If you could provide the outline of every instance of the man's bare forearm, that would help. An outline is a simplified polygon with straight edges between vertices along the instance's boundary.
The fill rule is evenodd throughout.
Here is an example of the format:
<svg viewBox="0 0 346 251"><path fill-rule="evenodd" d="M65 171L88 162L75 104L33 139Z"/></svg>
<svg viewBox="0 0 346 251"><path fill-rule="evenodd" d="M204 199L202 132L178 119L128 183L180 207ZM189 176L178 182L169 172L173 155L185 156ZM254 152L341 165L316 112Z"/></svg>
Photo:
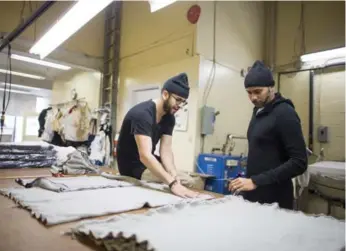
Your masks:
<svg viewBox="0 0 346 251"><path fill-rule="evenodd" d="M157 159L151 154L147 154L149 155L143 156L141 157L141 161L152 173L166 184L170 184L174 179L174 176L167 172Z"/></svg>
<svg viewBox="0 0 346 251"><path fill-rule="evenodd" d="M169 174L170 173L174 178L177 174L177 171L174 162L174 158L172 153L164 153L161 155L161 159L163 166Z"/></svg>

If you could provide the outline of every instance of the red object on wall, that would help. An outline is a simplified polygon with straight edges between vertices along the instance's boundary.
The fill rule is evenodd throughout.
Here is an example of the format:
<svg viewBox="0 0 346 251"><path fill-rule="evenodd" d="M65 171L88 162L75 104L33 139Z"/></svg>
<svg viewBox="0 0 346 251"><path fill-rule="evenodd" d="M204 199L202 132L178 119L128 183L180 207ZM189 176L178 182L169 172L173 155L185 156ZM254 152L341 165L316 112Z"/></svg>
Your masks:
<svg viewBox="0 0 346 251"><path fill-rule="evenodd" d="M188 19L190 23L195 24L198 22L201 12L201 9L199 5L194 5L192 6L191 6L187 13L187 19Z"/></svg>

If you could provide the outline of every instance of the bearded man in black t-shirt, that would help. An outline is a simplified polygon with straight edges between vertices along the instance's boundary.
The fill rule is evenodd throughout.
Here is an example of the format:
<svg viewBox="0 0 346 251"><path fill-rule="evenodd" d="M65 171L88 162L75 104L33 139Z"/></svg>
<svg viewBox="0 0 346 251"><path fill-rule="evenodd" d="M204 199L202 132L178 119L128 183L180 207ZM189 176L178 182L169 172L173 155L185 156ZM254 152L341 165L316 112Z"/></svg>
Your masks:
<svg viewBox="0 0 346 251"><path fill-rule="evenodd" d="M150 174L154 176L159 180L168 185L173 193L182 197L194 197L198 194L181 185L177 175L177 171L174 162L172 147L172 135L175 124L175 118L174 114L181 108L187 104L187 99L189 95L189 90L188 77L184 72L167 80L164 84L162 90L161 95L158 99L145 101L138 104L131 108L125 116L119 135L117 147L117 156L118 168L121 175L133 177L137 179L141 179L146 177ZM154 154L156 146L160 140L160 158Z"/></svg>

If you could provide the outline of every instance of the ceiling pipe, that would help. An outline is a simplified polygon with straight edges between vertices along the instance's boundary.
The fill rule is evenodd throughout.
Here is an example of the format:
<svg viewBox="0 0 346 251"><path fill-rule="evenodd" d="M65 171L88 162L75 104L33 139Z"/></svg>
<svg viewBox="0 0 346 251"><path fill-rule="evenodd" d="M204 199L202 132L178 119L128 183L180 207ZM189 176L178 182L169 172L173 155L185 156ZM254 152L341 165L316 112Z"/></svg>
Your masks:
<svg viewBox="0 0 346 251"><path fill-rule="evenodd" d="M4 38L0 41L0 52L6 47L16 38L29 26L37 19L47 10L57 1L46 1L26 20L16 28Z"/></svg>

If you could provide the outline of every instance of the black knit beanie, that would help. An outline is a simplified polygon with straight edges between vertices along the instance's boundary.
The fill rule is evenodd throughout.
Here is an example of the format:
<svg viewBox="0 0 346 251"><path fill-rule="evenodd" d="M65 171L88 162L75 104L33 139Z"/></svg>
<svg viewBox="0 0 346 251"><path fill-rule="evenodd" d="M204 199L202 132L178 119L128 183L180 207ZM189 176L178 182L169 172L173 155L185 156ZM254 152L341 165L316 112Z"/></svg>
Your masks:
<svg viewBox="0 0 346 251"><path fill-rule="evenodd" d="M163 90L167 90L170 94L171 93L175 94L183 98L187 99L189 95L189 87L188 78L186 73L180 73L180 74L169 79L165 82L163 86Z"/></svg>
<svg viewBox="0 0 346 251"><path fill-rule="evenodd" d="M245 78L244 84L245 88L252 87L269 87L274 86L275 82L273 78L273 76L269 68L266 67L262 61L257 60L253 65L252 67L248 73Z"/></svg>

